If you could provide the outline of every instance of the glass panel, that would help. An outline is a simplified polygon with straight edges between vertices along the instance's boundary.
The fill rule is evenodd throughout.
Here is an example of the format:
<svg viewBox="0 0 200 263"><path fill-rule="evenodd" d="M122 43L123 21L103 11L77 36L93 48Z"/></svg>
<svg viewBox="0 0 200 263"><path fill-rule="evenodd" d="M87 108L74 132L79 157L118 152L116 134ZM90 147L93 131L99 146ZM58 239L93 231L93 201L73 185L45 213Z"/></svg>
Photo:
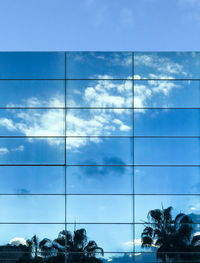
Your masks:
<svg viewBox="0 0 200 263"><path fill-rule="evenodd" d="M20 244L25 245L26 241L30 239L35 235L37 236L39 242L45 238L52 240L56 239L61 231L65 229L65 225L63 224L0 224L0 245L3 246L7 245L5 244L18 245Z"/></svg>
<svg viewBox="0 0 200 263"><path fill-rule="evenodd" d="M149 109L142 112L135 110L134 120L135 128L134 132L136 136L190 136L200 136L200 110L196 109L191 109L183 110L185 109L165 110L155 110Z"/></svg>
<svg viewBox="0 0 200 263"><path fill-rule="evenodd" d="M29 167L23 166L0 166L0 182L1 180L0 189L0 194L65 194L65 168L57 166L53 167L52 166L48 167L36 166Z"/></svg>
<svg viewBox="0 0 200 263"><path fill-rule="evenodd" d="M169 253L161 252L157 254L159 258L158 260L157 257L156 253L136 253L135 255L134 262L137 263L149 263L165 262L161 260L161 258L162 256L167 254L166 260L172 260L168 262L186 263L190 263L199 262L200 257L200 253L185 252L181 253L179 252Z"/></svg>
<svg viewBox="0 0 200 263"><path fill-rule="evenodd" d="M133 223L133 200L132 196L102 196L104 195L97 196L87 195L77 196L67 196L67 221L73 223L73 222L86 223Z"/></svg>
<svg viewBox="0 0 200 263"><path fill-rule="evenodd" d="M198 138L161 138L163 139L155 138L136 138L134 143L135 149L135 164L148 165L148 164L153 165L196 165L200 164L200 149L199 145L200 139Z"/></svg>
<svg viewBox="0 0 200 263"><path fill-rule="evenodd" d="M54 257L54 260L58 259L58 262L64 262L64 255L65 247L58 244L57 240L59 233L64 229L64 225L52 224L53 225L37 224L1 224L0 227L1 238L0 239L0 255L1 261L8 262L16 262L19 258L24 262L30 262L34 261L37 256L45 258L49 258Z"/></svg>
<svg viewBox="0 0 200 263"><path fill-rule="evenodd" d="M22 109L24 110L14 109L4 110L0 109L0 135L3 136L64 136L65 132L64 130L65 126L65 114L64 110L56 109L44 109L40 110L32 109Z"/></svg>
<svg viewBox="0 0 200 263"><path fill-rule="evenodd" d="M108 107L113 108L126 108L133 107L133 89L131 80L122 81L116 80L67 80L67 107L99 107L104 108Z"/></svg>
<svg viewBox="0 0 200 263"><path fill-rule="evenodd" d="M138 194L200 194L200 167L136 167L134 172L135 186L135 193Z"/></svg>
<svg viewBox="0 0 200 263"><path fill-rule="evenodd" d="M164 241L162 246L161 244L161 249L159 249L159 246L155 246L155 242L157 241L157 237L156 236L153 242L153 245L149 247L142 247L141 241L142 234L146 227L151 227L153 234L157 229L158 231L158 227L154 225L155 226L149 224L143 225L144 224L139 224L135 225L135 250L136 254L136 258L140 262L139 260L144 259L144 263L145 262L149 262L145 260L152 259L153 253L157 253L157 251L161 257L161 251L164 255L167 251L169 256L170 254L173 260L173 253L178 253L181 259L181 256L183 260L183 255L186 255L185 261L178 261L180 262L197 262L196 260L192 261L188 260L188 261L186 259L193 259L188 257L192 255L194 256L195 255L199 257L200 255L199 251L197 250L198 246L197 244L193 246L191 243L192 240L195 235L198 240L197 235L199 236L199 225L195 224L188 224L176 225L176 229L173 224L168 225L168 233L163 241ZM182 237L180 234L180 228L181 230L185 229L185 233L192 231L189 235L191 239L189 242L185 241L183 236L185 235L184 232ZM150 237L150 235L145 233L143 237ZM167 230L166 229L163 225L163 232ZM184 248L180 246L180 241L182 241L181 245L185 247ZM165 262L174 262L174 260L168 261ZM151 262L158 262L156 261L149 261ZM184 246L184 243L188 245ZM172 233L175 232L175 235ZM192 258L195 259L195 257ZM169 242L170 239L170 244ZM139 254L142 253L141 255Z"/></svg>
<svg viewBox="0 0 200 263"><path fill-rule="evenodd" d="M39 223L59 222L64 222L65 216L65 196L47 196L43 195L41 196L31 195L33 196L27 195L21 195L15 196L9 195L5 196L1 195L0 199L0 203L1 211L4 211L0 215L0 223L4 222L9 223L22 223L20 222L29 223L34 223L41 222Z"/></svg>
<svg viewBox="0 0 200 263"><path fill-rule="evenodd" d="M0 80L0 89L1 93L0 100L0 107L65 107L65 81L59 80L60 81L52 80L40 80L35 81L29 80Z"/></svg>
<svg viewBox="0 0 200 263"><path fill-rule="evenodd" d="M179 212L184 213L190 216L194 223L200 223L200 218L199 214L200 210L200 196L198 195L161 195L146 195L144 196L135 196L135 219L136 223L147 222L148 220L147 216L150 210L158 209L167 208L170 206L174 207L173 208L172 213L173 219Z"/></svg>
<svg viewBox="0 0 200 263"><path fill-rule="evenodd" d="M0 164L64 164L65 160L64 161L65 153L64 155L65 150L65 146L64 139L50 138L36 138L32 139L32 138L27 139L21 138L8 138L10 139L0 138Z"/></svg>
<svg viewBox="0 0 200 263"><path fill-rule="evenodd" d="M160 79L196 79L200 78L199 66L200 66L200 52L134 52L134 70L135 78Z"/></svg>
<svg viewBox="0 0 200 263"><path fill-rule="evenodd" d="M58 79L64 79L65 73L64 71L65 67L65 52L0 52L0 79Z"/></svg>
<svg viewBox="0 0 200 263"><path fill-rule="evenodd" d="M133 136L133 110L118 109L97 109L99 110L89 109L91 110L85 109L78 110L73 109L69 110L68 108L67 113L67 136L107 136L111 135L112 136Z"/></svg>
<svg viewBox="0 0 200 263"><path fill-rule="evenodd" d="M83 167L77 166L78 167L72 166L73 167L68 166L67 169L67 193L76 194L133 194L133 167L121 166L81 166Z"/></svg>
<svg viewBox="0 0 200 263"><path fill-rule="evenodd" d="M87 242L91 241L89 240L94 240L100 248L101 247L104 251L105 252L133 252L133 243L131 242L133 239L133 225L129 224L119 224L121 225L113 224L68 224L66 229L72 233L76 230L83 229L85 229L88 240Z"/></svg>
<svg viewBox="0 0 200 263"><path fill-rule="evenodd" d="M108 165L122 165L133 164L133 138L89 138L83 137L85 138L67 138L67 164L80 165L101 165L99 164Z"/></svg>
<svg viewBox="0 0 200 263"><path fill-rule="evenodd" d="M103 256L101 253L96 253L95 257L94 262L105 263L109 262L118 263L133 263L133 253L107 253L105 252ZM79 260L87 260L83 262L89 262L92 260L86 256L85 253L70 253L68 258L68 262L82 262ZM101 260L102 261L97 261L97 260Z"/></svg>
<svg viewBox="0 0 200 263"><path fill-rule="evenodd" d="M132 52L67 52L67 67L66 72L67 78L78 79L98 78L102 79L115 78L119 79L120 78L130 78L132 74Z"/></svg>
<svg viewBox="0 0 200 263"><path fill-rule="evenodd" d="M148 262L154 263L161 262L163 261L158 260L156 256L156 253L147 252L145 253L135 253L134 258L134 262L137 263L150 263Z"/></svg>
<svg viewBox="0 0 200 263"><path fill-rule="evenodd" d="M136 80L134 82L134 107L139 108L149 107L154 108L158 107L159 108L189 108L200 108L200 85L199 81L195 80L189 81L177 81L179 80L173 81L174 80L167 81L163 81L165 80L159 81L152 80L148 81ZM146 111L140 110L141 113Z"/></svg>

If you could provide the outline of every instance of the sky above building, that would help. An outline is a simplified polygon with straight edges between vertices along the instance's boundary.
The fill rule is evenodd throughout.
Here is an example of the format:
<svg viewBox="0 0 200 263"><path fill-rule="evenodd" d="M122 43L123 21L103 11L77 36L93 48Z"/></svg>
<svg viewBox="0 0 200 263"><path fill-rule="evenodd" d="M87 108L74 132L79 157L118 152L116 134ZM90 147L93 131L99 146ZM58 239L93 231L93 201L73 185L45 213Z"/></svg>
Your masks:
<svg viewBox="0 0 200 263"><path fill-rule="evenodd" d="M115 51L119 50L156 51L162 51L166 50L181 51L199 50L200 15L200 0L120 0L116 1L110 0L49 0L2 0L0 4L0 29L1 33L0 50L20 51L29 50L39 50L43 51L52 50L68 50L66 51L83 50L87 51L96 50Z"/></svg>

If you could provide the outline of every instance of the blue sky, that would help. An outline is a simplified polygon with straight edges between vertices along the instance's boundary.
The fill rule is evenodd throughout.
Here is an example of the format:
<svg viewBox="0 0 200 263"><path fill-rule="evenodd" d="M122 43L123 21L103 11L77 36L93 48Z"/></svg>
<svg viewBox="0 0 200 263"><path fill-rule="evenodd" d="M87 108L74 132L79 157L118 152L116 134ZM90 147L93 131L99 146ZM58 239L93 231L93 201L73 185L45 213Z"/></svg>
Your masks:
<svg viewBox="0 0 200 263"><path fill-rule="evenodd" d="M76 165L100 164L121 165L120 167L101 167L73 166L67 168L67 192L73 195L67 196L66 213L68 230L73 230L75 221L78 227L85 227L90 239L94 239L106 251L131 252L133 248L132 240L133 232L133 200L131 194L136 193L134 210L136 223L140 223L135 228L137 251L141 250L140 245L140 235L143 227L141 223L145 220L149 210L173 205L175 215L180 212L200 214L199 196L185 196L180 194L199 194L199 167L135 167L134 172L135 182L133 190L133 168L122 166L134 164L143 165L183 164L194 165L199 164L199 138L135 138L133 152L133 138L122 138L116 136L132 136L133 132L137 136L199 136L199 80L199 53L136 53L134 57L134 102L132 84L132 62L130 53L67 53L67 77L72 79L66 81L67 93L67 106L72 108L66 111L62 110L65 101L64 53L26 54L0 54L0 79L21 77L41 80L2 80L0 84L1 88L0 107L12 107L8 109L0 109L0 136L23 136L23 138L0 138L0 164L54 164L61 165L65 163L65 138L29 138L33 136L64 136L65 118L68 136L84 136L77 138L67 137L66 163ZM2 235L0 242L9 242L13 237L23 242L23 238L29 238L36 232L40 238L45 236L53 239L63 227L65 216L65 171L62 166L48 167L15 167L1 166L0 171L1 180L0 193L13 195L0 196L0 205L4 212L0 217L0 222L17 223L61 223L49 226L50 231L46 234L47 225L27 225L23 228L19 225L4 225L12 235ZM86 137L91 135L102 136L115 136L115 138ZM103 195L90 196L86 194L116 194L111 196ZM20 107L34 107L39 109L20 109ZM43 193L52 195L40 196L30 195ZM155 194L170 194L172 195L152 196ZM8 61L12 62L13 66L11 70ZM112 79L119 75L121 80ZM16 196L12 194L25 194L22 196ZM49 77L55 80L44 80ZM135 108L133 120L133 104ZM150 194L144 197L140 194Z"/></svg>
<svg viewBox="0 0 200 263"><path fill-rule="evenodd" d="M195 51L199 50L200 12L200 0L72 0L2 0L0 4L0 28L1 34L0 51L92 51ZM148 110L143 107L199 107L199 81L174 81L173 78L185 79L190 78L199 78L199 53L183 54L152 54L141 53L135 55L135 91L134 106L138 108L135 112L134 133L138 136L142 135L199 136L199 110ZM67 68L66 76L70 78L103 78L104 80L67 81L67 105L73 107L133 107L131 80L105 80L111 77L130 78L132 74L131 61L131 54L91 54L77 53L68 55L67 60L71 66ZM1 96L0 106L37 107L63 107L65 101L64 94L64 54L0 54L0 78L53 78L57 80L25 81L0 81ZM132 168L118 167L105 168L95 167L68 167L68 193L77 194L105 193L110 194L132 194ZM38 194L43 193L64 194L64 170L60 167L28 167L24 168L3 166L0 170L1 179L0 192L7 194ZM138 194L149 193L166 194L199 193L199 167L175 167L171 168L139 167L135 171L135 182L134 191ZM0 135L35 136L39 135L46 136L64 135L63 121L65 118L63 110L0 110ZM133 131L132 114L129 110L88 110L83 111L77 110L69 110L67 116L67 135L131 135ZM67 162L74 164L131 164L133 158L132 143L131 139L72 139L68 139ZM139 139L135 140L135 164L199 164L199 139ZM7 212L0 216L0 221L14 222L27 221L43 222L64 221L64 196L48 196L44 198L40 196L5 196L0 198L1 208ZM64 139L31 139L0 139L0 163L37 163L42 164L53 163L60 164L64 163ZM71 195L67 208L70 212L68 219L74 222L84 221L113 222L132 222L132 201L130 196L101 199L87 196L80 198ZM128 225L86 225L77 223L77 227L86 227L89 238L94 240L107 251L132 251L132 240L133 228ZM174 215L179 212L200 214L199 198L192 196L187 196L137 196L135 203L136 222L140 222L146 219L147 213L150 209L174 205ZM36 232L41 239L45 236L54 239L64 225L13 225L2 226L0 243L6 243L15 237L23 243L23 238L29 238ZM142 225L135 227L137 248L140 249L140 236ZM154 81L140 80L147 78L171 78L167 81ZM73 230L73 224L67 227ZM172 176L177 183L173 184ZM123 212L119 212L123 206Z"/></svg>
<svg viewBox="0 0 200 263"><path fill-rule="evenodd" d="M50 0L2 0L0 4L0 25L1 37L0 50L61 50L134 50L147 51L152 50L156 51L165 50L199 50L200 15L199 17L200 5L199 0L120 0L116 1L108 0L56 0L58 1Z"/></svg>

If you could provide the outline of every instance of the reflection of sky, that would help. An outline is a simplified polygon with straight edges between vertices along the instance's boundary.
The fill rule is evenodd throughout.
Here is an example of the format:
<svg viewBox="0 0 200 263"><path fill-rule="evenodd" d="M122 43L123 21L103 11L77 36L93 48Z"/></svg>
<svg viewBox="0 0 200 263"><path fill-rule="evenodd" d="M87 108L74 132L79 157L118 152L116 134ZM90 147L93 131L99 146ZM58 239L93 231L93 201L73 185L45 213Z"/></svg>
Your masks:
<svg viewBox="0 0 200 263"><path fill-rule="evenodd" d="M67 219L72 223L133 223L133 203L130 194L168 194L199 193L199 167L135 167L134 174L135 182L133 191L133 168L122 166L134 163L143 165L199 164L199 138L135 138L133 152L133 138L111 138L113 136L132 136L133 132L137 136L199 136L199 109L143 109L147 107L167 107L176 108L199 107L199 81L166 80L156 81L140 80L140 78L197 78L198 54L136 54L134 60L135 64L134 101L134 126L133 122L133 110L117 108L131 108L133 104L131 75L132 71L131 53L72 53L67 55L67 79L88 78L97 80L67 80L67 106L72 108L66 110L66 128L68 136L111 136L109 138L87 137L67 137L66 163L76 165L96 165L91 167L83 166L67 167L67 193L72 194L129 194L125 196L118 195L108 196L78 196L72 195L67 198ZM17 54L12 58L0 54L1 60L7 63L1 72L0 78L18 78L61 79L59 80L14 80L0 81L1 94L0 99L0 107L64 107L65 96L64 66L64 55L55 53L50 56L48 52L46 55L23 55L21 62L16 62ZM65 111L61 109L14 109L0 109L0 136L64 136L65 120ZM14 167L1 166L0 171L1 184L0 192L6 194L63 194L65 190L65 167ZM0 138L0 164L56 164L61 165L65 163L65 138ZM19 222L64 222L64 196L31 196L27 197L11 196L4 196L0 198L1 210L6 212L0 217L0 221ZM200 213L199 198L192 196L175 196L135 196L135 219L140 222L145 219L149 210L173 205L175 214L179 212L192 213ZM84 225L88 231L90 239L94 239L101 246L113 251L129 251L133 232L129 225L98 225ZM34 231L27 228L20 230L13 224L12 233L26 237L30 237ZM49 235L53 236L56 228L51 228ZM112 78L128 78L127 80L112 80ZM110 108L112 109L90 109L91 107ZM43 230L39 228L34 230L40 234ZM30 59L25 66L25 58ZM135 235L140 238L138 229ZM87 107L87 109L74 109L76 108ZM108 237L104 238L106 232ZM109 167L104 165L114 165Z"/></svg>

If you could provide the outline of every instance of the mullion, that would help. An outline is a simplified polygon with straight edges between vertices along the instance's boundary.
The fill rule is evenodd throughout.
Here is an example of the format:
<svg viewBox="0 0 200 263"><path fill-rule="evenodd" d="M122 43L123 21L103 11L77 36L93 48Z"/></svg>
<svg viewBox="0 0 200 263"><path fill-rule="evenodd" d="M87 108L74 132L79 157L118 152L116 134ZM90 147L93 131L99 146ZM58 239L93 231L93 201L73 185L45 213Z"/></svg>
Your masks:
<svg viewBox="0 0 200 263"><path fill-rule="evenodd" d="M133 197L132 195L133 201L133 224L135 221L135 169L134 165L135 157L135 139L134 141L135 135L135 116L134 105L135 107L134 100L135 96L134 95L135 91L134 90L134 52L132 52L132 95L133 111L133 158L132 163L133 161L133 168L132 166L133 172L133 186L132 184L133 190ZM135 247L134 243L135 237L135 225L133 225L133 251L135 254Z"/></svg>
<svg viewBox="0 0 200 263"><path fill-rule="evenodd" d="M65 107L64 122L64 126L65 148L64 156L65 160L65 168L64 166L65 172L65 204L65 209L64 207L65 215L65 232L67 232L67 170L66 163L67 165L66 157L67 149L66 151L67 143L67 139L66 135L67 125L66 126L67 122L66 120L67 114L67 89L66 72L67 63L66 56L66 51L65 53L65 95ZM66 257L67 249L67 238L65 238L65 263L67 263L67 255Z"/></svg>
<svg viewBox="0 0 200 263"><path fill-rule="evenodd" d="M2 78L0 81L52 81L62 81L66 80L79 81L77 80L86 81L97 81L101 80L110 81L127 80L131 81L133 79L131 78L60 78L56 79L54 78L50 79L46 78L43 79L39 78L32 79L16 78L9 78L11 79L6 78ZM134 78L134 80L139 81L152 81L150 80L157 81L200 81L200 78L192 78L194 79L188 78L159 78L139 78L141 79Z"/></svg>

